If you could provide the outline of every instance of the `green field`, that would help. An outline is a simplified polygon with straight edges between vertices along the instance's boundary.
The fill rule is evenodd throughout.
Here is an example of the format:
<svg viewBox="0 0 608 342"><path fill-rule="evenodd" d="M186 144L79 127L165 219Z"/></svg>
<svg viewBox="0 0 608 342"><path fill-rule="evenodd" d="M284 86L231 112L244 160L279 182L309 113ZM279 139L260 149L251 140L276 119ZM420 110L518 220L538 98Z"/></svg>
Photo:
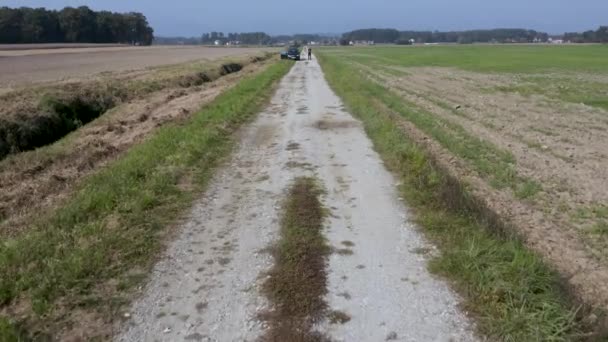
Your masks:
<svg viewBox="0 0 608 342"><path fill-rule="evenodd" d="M323 53L330 54L347 55L349 59L357 61L379 61L383 63L410 67L425 66L456 67L472 71L516 73L532 73L569 70L575 71L608 73L608 64L605 60L608 56L608 45L566 46L494 45L439 46L411 47L391 47L339 48L323 49Z"/></svg>
<svg viewBox="0 0 608 342"><path fill-rule="evenodd" d="M318 51L318 56L329 83L344 101L348 110L361 119L378 152L383 156L387 166L401 178L404 197L416 210L417 220L426 233L440 248L443 253L431 261L432 270L451 279L466 299L466 308L475 314L480 332L492 340L513 341L559 341L582 340L581 332L589 329L576 318L579 308L569 300L560 277L541 255L531 251L503 226L472 197L469 184L460 182L434 162L436 156L402 130L399 122L408 122L433 139L497 191L512 193L516 201L537 205L554 205L544 188L551 186L523 171L512 151L495 141L481 138L469 126L487 118L470 116L467 108L450 102L441 87L446 78L436 77L434 87L417 89L411 87L417 73L432 80L428 68L434 71L457 69L475 77L522 82L511 87L479 87L477 96L500 97L502 93L516 93L523 96L538 95L564 103L581 101L598 108L606 108L608 85L608 54L608 46L486 46L373 47L326 48ZM567 97L552 88L561 89L555 79L568 84L570 90ZM501 136L502 132L489 121L480 127ZM503 125L509 125L509 119L500 118ZM543 109L544 102L531 102ZM438 115L434 109L444 110L444 114ZM515 134L509 137L521 144ZM423 99L416 104L411 98Z"/></svg>
<svg viewBox="0 0 608 342"><path fill-rule="evenodd" d="M388 47L342 48L324 49L324 53L339 56L357 62L380 68L389 66L410 67L452 67L475 72L517 74L524 77L522 84L503 87L495 91L518 92L525 94L541 94L575 103L583 103L608 110L608 45L562 46L536 46L516 45L512 46L498 45L474 45L467 46ZM577 73L607 76L600 82L595 80L577 77Z"/></svg>

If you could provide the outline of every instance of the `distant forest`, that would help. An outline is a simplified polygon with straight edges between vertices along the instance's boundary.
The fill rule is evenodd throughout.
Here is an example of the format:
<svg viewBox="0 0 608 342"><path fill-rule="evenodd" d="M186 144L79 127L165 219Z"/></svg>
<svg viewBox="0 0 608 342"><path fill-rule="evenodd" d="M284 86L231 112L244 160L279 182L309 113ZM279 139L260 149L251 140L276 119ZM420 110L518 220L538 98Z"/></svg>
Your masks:
<svg viewBox="0 0 608 342"><path fill-rule="evenodd" d="M497 42L501 43L514 42L524 43L538 41L547 41L549 37L548 33L538 32L533 30L517 29L500 29L440 32L438 31L399 31L395 29L362 29L343 34L341 44L346 45L351 41L373 41L376 43L386 43L409 44L412 39L417 43L478 43Z"/></svg>
<svg viewBox="0 0 608 342"><path fill-rule="evenodd" d="M343 34L340 43L343 45L348 45L350 41L372 41L375 43L386 43L409 44L412 40L417 43L459 43L463 44L472 43L518 43L547 42L550 38L547 33L523 29L501 29L458 31L441 32L437 31L399 31L395 29L364 29L353 31ZM591 30L580 33L565 33L563 37L563 41L575 43L608 43L608 26L602 26L596 31Z"/></svg>
<svg viewBox="0 0 608 342"><path fill-rule="evenodd" d="M250 45L268 45L280 43L292 43L304 45L312 41L325 45L347 45L351 42L372 42L382 44L439 43L458 43L462 44L479 43L521 43L548 42L551 38L549 34L533 30L521 29L496 29L440 32L441 31L401 31L394 29L361 29L345 33L339 38L327 35L311 34L303 34L271 36L264 32L234 33L211 32L204 34L200 37L156 37L154 44L174 44L189 45L214 44L216 41L223 45L227 43ZM608 26L603 26L595 31L588 31L581 33L568 33L552 39L562 39L566 42L579 43L608 43Z"/></svg>
<svg viewBox="0 0 608 342"><path fill-rule="evenodd" d="M523 29L500 29L457 31L401 31L394 29L362 29L345 33L339 38L315 34L304 34L271 36L263 32L230 33L210 32L194 38L176 37L154 37L154 32L144 15L136 12L126 13L118 13L107 11L96 12L85 6L76 8L67 7L60 11L26 7L16 8L0 7L0 44L39 43L119 43L137 45L164 44L181 44L188 45L211 44L218 42L223 45L229 43L249 45L264 45L292 43L303 44L313 41L326 45L342 44L347 45L352 41L372 41L376 43L402 44L419 43L518 43L547 42L550 38L547 33ZM563 41L577 43L608 43L608 26L602 26L595 31L591 30L580 33L564 33Z"/></svg>
<svg viewBox="0 0 608 342"><path fill-rule="evenodd" d="M212 44L216 41L220 41L221 43L232 42L240 42L241 44L245 44L266 45L272 43L272 38L267 34L263 32L235 33L229 33L225 34L221 32L213 32L209 33L206 33L202 35L200 40L202 44Z"/></svg>
<svg viewBox="0 0 608 342"><path fill-rule="evenodd" d="M200 37L155 37L154 44L185 45L213 45L216 41L223 45L230 43L248 45L268 45L280 43L295 42L302 44L306 44L312 41L327 45L337 41L337 37L332 37L316 34L305 34L285 35L271 36L267 33L261 32L228 33L218 32L203 33Z"/></svg>
<svg viewBox="0 0 608 342"><path fill-rule="evenodd" d="M586 31L582 33L566 33L564 36L564 40L573 42L578 43L608 43L608 26L600 26L599 30L594 31L592 30Z"/></svg>
<svg viewBox="0 0 608 342"><path fill-rule="evenodd" d="M16 8L0 7L0 44L38 43L120 43L136 45L150 45L154 38L153 31L144 15L136 12L126 13L117 13L106 11L96 12L85 6L76 8L67 7L60 11L26 7Z"/></svg>

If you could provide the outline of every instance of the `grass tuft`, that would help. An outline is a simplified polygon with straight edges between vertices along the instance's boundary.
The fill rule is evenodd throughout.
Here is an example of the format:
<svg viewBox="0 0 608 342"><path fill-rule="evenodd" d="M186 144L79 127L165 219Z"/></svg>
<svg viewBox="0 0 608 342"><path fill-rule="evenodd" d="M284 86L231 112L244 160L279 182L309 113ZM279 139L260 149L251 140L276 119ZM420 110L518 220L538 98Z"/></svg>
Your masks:
<svg viewBox="0 0 608 342"><path fill-rule="evenodd" d="M542 186L537 182L532 180L528 180L518 185L517 189L515 191L515 196L520 199L526 199L534 197L534 196L542 190Z"/></svg>
<svg viewBox="0 0 608 342"><path fill-rule="evenodd" d="M312 326L322 318L327 308L324 298L327 292L326 258L332 252L322 233L325 211L320 201L321 190L313 178L297 178L290 189L283 209L284 211L281 226L281 238L274 250L275 264L264 287L266 294L274 306L274 310L265 316L271 326L264 340L270 341L325 341L324 337L312 330Z"/></svg>

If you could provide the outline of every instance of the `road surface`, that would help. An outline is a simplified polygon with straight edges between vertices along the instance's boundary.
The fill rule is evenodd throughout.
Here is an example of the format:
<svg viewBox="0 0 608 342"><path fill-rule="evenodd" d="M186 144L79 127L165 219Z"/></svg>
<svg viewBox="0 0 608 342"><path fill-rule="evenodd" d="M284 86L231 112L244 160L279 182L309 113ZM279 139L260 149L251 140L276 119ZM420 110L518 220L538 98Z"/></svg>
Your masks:
<svg viewBox="0 0 608 342"><path fill-rule="evenodd" d="M208 191L193 209L179 235L170 245L165 256L155 267L151 280L129 312L130 318L115 339L121 341L257 341L268 327L258 318L270 305L259 289L272 265L273 260L266 250L278 237L282 201L292 181L299 176L315 176L328 192L323 197L324 204L331 212L324 231L330 245L341 249L346 241L353 251L352 255L332 254L328 261L329 293L326 299L330 308L348 314L352 319L344 325L323 322L314 328L336 341L475 341L470 320L459 310L458 300L445 283L429 274L422 251L430 248L410 221L408 211L398 197L395 180L386 169L358 121L345 111L340 100L329 87L317 62L299 62L283 80L271 103L242 134L240 146L229 163L218 172Z"/></svg>

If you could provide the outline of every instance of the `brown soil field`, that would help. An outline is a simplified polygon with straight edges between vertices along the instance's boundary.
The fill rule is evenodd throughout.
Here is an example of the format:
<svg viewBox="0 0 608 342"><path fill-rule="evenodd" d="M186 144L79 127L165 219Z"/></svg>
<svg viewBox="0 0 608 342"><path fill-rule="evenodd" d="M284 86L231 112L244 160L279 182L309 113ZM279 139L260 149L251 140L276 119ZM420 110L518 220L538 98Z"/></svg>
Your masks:
<svg viewBox="0 0 608 342"><path fill-rule="evenodd" d="M520 198L510 189L498 189L480 175L464 160L460 159L412 124L395 115L395 120L402 122L402 128L416 141L427 147L440 166L467 186L476 198L484 202L489 209L515 228L530 247L544 256L560 273L584 302L608 307L608 252L608 228L605 223L608 216L608 111L582 104L570 103L539 95L525 96L521 94L497 91L501 87L517 84L516 76L478 73L449 68L398 68L398 75L367 68L373 79L388 86L410 104L464 129L469 134L513 155L517 174L540 185L532 197Z"/></svg>
<svg viewBox="0 0 608 342"><path fill-rule="evenodd" d="M121 46L126 47L129 45L121 44L112 44L80 43L44 43L42 44L0 44L0 51L34 50L56 49L77 48L92 48L115 47L119 47Z"/></svg>
<svg viewBox="0 0 608 342"><path fill-rule="evenodd" d="M155 46L151 47L100 47L20 50L0 51L0 94L8 89L26 85L35 82L43 82L79 78L98 73L122 71L165 65L174 64L203 59L210 59L254 53L262 50L255 48L224 48L169 46Z"/></svg>
<svg viewBox="0 0 608 342"><path fill-rule="evenodd" d="M13 154L0 161L0 236L15 236L21 234L35 216L60 204L73 190L82 178L93 173L151 134L159 127L168 123L180 122L227 89L235 85L245 75L262 71L269 63L269 54L259 52L254 54L218 59L214 61L199 61L126 73L120 72L109 73L91 80L74 82L56 82L12 92L3 96L2 108L8 108L4 113L0 113L0 119L10 117L16 108L34 108L41 94L50 89L56 88L65 90L104 87L112 88L116 81L136 85L125 88L135 93L127 101L122 102L98 118L53 144L32 151ZM223 75L219 72L225 63L238 63L244 67L240 72ZM210 75L215 80L190 84L190 77L201 72ZM151 84L159 90L150 91L139 89ZM11 105L8 97L19 100L17 104Z"/></svg>

